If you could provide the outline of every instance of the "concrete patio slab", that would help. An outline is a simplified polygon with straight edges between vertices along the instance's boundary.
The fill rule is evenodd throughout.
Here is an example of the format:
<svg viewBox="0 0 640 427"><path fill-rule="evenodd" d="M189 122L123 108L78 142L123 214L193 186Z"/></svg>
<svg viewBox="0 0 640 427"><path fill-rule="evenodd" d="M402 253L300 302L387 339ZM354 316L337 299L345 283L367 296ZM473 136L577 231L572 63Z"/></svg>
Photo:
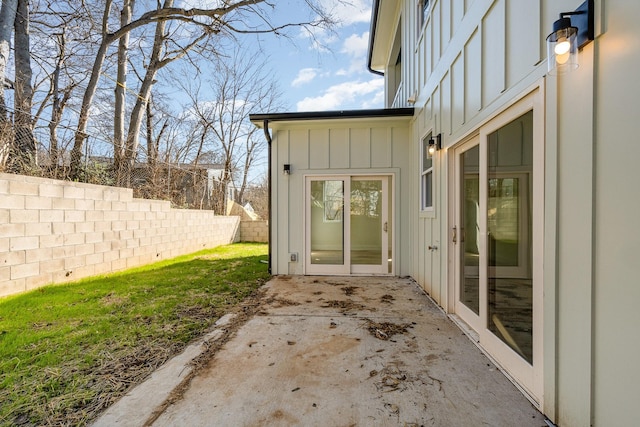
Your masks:
<svg viewBox="0 0 640 427"><path fill-rule="evenodd" d="M171 390L182 371L174 367L152 379L156 383L139 386L142 392L134 390L106 412L95 425L140 426L287 426L291 425L356 426L546 426L544 418L516 388L410 279L366 277L322 277L278 276L269 281L258 310L191 380L179 399L152 414L158 408L157 399L148 399L151 404L145 405L143 396L154 390L167 394L162 388L164 382Z"/></svg>

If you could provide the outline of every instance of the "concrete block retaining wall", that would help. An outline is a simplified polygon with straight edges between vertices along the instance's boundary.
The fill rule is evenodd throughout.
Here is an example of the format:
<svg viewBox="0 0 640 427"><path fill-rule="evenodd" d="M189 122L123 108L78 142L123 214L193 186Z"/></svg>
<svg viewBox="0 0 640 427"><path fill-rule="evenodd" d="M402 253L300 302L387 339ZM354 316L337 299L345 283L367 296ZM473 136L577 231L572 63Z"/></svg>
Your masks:
<svg viewBox="0 0 640 427"><path fill-rule="evenodd" d="M268 225L268 221L264 220L260 220L256 221L241 221L240 226L240 240L244 242L261 242L265 243L268 242L269 234Z"/></svg>
<svg viewBox="0 0 640 427"><path fill-rule="evenodd" d="M0 296L21 292L52 283L60 283L90 276L113 272L233 242L239 239L240 218L236 216L217 216L211 211L172 209L168 201L133 199L131 189L127 189L53 180L0 173Z"/></svg>

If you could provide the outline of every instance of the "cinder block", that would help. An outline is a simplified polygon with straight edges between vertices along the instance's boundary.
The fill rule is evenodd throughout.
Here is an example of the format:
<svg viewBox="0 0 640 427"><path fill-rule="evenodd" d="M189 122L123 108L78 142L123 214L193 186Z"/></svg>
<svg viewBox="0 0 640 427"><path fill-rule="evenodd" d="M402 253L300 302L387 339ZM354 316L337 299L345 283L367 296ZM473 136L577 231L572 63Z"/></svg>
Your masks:
<svg viewBox="0 0 640 427"><path fill-rule="evenodd" d="M105 241L95 242L95 253L103 253L111 250L111 248L112 242Z"/></svg>
<svg viewBox="0 0 640 427"><path fill-rule="evenodd" d="M10 221L13 223L35 223L39 222L39 210L11 210L10 215Z"/></svg>
<svg viewBox="0 0 640 427"><path fill-rule="evenodd" d="M25 209L52 209L52 199L47 197L31 196L25 196Z"/></svg>
<svg viewBox="0 0 640 427"><path fill-rule="evenodd" d="M31 276L35 276L39 274L39 263L32 263L28 264L19 264L11 266L11 280L19 279L24 278Z"/></svg>
<svg viewBox="0 0 640 427"><path fill-rule="evenodd" d="M104 200L109 202L118 201L120 198L120 194L121 190L117 188L105 188L103 192L103 198Z"/></svg>
<svg viewBox="0 0 640 427"><path fill-rule="evenodd" d="M62 246L64 243L64 234L51 234L53 235L40 236L39 243L39 248L52 248Z"/></svg>
<svg viewBox="0 0 640 427"><path fill-rule="evenodd" d="M36 236L25 236L21 237L14 237L10 238L10 251L20 251L39 248L39 238Z"/></svg>
<svg viewBox="0 0 640 427"><path fill-rule="evenodd" d="M123 202L131 202L133 199L133 193L131 189L121 189L119 196L119 200Z"/></svg>
<svg viewBox="0 0 640 427"><path fill-rule="evenodd" d="M52 234L52 224L49 222L35 222L33 223L29 223L25 224L25 236L44 236Z"/></svg>
<svg viewBox="0 0 640 427"><path fill-rule="evenodd" d="M9 194L7 195L3 195L0 198L0 209L13 209L20 210L25 209L25 195L20 195Z"/></svg>
<svg viewBox="0 0 640 427"><path fill-rule="evenodd" d="M111 210L112 203L110 201L100 200L95 200L95 208L96 210L107 211Z"/></svg>
<svg viewBox="0 0 640 427"><path fill-rule="evenodd" d="M93 200L81 199L75 199L74 202L74 209L77 210L88 211L95 210L95 201Z"/></svg>
<svg viewBox="0 0 640 427"><path fill-rule="evenodd" d="M64 222L64 211L60 210L39 210L39 222Z"/></svg>
<svg viewBox="0 0 640 427"><path fill-rule="evenodd" d="M98 186L91 186L86 188L85 189L85 197L86 199L95 200L101 200L104 198L104 194L105 190L104 187Z"/></svg>
<svg viewBox="0 0 640 427"><path fill-rule="evenodd" d="M13 224L10 223L6 224L0 224L0 237L4 238L5 237L18 237L25 236L26 228L26 224Z"/></svg>
<svg viewBox="0 0 640 427"><path fill-rule="evenodd" d="M87 256L94 253L94 244L88 243L83 244L74 246L76 256L80 256L84 255Z"/></svg>
<svg viewBox="0 0 640 427"><path fill-rule="evenodd" d="M23 277L22 279L12 280L2 283L0 283L0 296L4 296L26 291L25 283L25 279Z"/></svg>
<svg viewBox="0 0 640 427"><path fill-rule="evenodd" d="M72 210L68 210L66 211L65 212L65 222L84 222L85 220L85 216L86 212L84 211Z"/></svg>
<svg viewBox="0 0 640 427"><path fill-rule="evenodd" d="M70 257L74 256L75 252L74 246L62 246L60 247L56 247L52 248L52 258L55 259L59 259L63 260ZM64 264L63 266L62 270L63 268L64 270Z"/></svg>
<svg viewBox="0 0 640 427"><path fill-rule="evenodd" d="M64 260L64 266L65 270L72 270L83 266L86 265L86 258L83 254L79 256L75 256L69 257Z"/></svg>
<svg viewBox="0 0 640 427"><path fill-rule="evenodd" d="M56 223L52 223L53 233L54 234L56 235L61 234L67 234L74 233L75 231L75 224L73 223L61 222L54 222Z"/></svg>
<svg viewBox="0 0 640 427"><path fill-rule="evenodd" d="M119 259L119 250L113 250L111 251L105 252L103 255L103 260L106 264L108 262L110 263Z"/></svg>
<svg viewBox="0 0 640 427"><path fill-rule="evenodd" d="M129 230L136 230L140 228L140 221L134 220L129 220L131 221L127 221L126 226L128 231Z"/></svg>
<svg viewBox="0 0 640 427"><path fill-rule="evenodd" d="M63 195L64 193L64 198L69 199L84 199L85 197L85 189L82 187L68 184L70 185L64 185Z"/></svg>
<svg viewBox="0 0 640 427"><path fill-rule="evenodd" d="M94 231L97 232L111 231L112 222L108 221L96 221L94 224Z"/></svg>
<svg viewBox="0 0 640 427"><path fill-rule="evenodd" d="M86 221L88 222L75 222L74 224L76 233L90 233L94 231L94 222L90 222Z"/></svg>
<svg viewBox="0 0 640 427"><path fill-rule="evenodd" d="M115 201L111 202L111 210L114 211L126 211L127 209L127 203L119 201Z"/></svg>
<svg viewBox="0 0 640 427"><path fill-rule="evenodd" d="M10 194L17 195L22 195L37 196L39 192L39 187L38 183L34 182L26 182L22 181L12 180L9 184L9 190Z"/></svg>
<svg viewBox="0 0 640 427"><path fill-rule="evenodd" d="M40 262L40 274L59 272L64 270L64 259L51 259L44 261Z"/></svg>
<svg viewBox="0 0 640 427"><path fill-rule="evenodd" d="M126 242L126 247L129 248L135 248L140 246L140 244L139 239L128 239Z"/></svg>
<svg viewBox="0 0 640 427"><path fill-rule="evenodd" d="M66 211L66 210L70 210L74 209L75 204L73 199L61 198L53 198L52 201L52 208L54 209Z"/></svg>
<svg viewBox="0 0 640 427"><path fill-rule="evenodd" d="M10 280L10 267L8 266L6 267L0 267L0 283Z"/></svg>
<svg viewBox="0 0 640 427"><path fill-rule="evenodd" d="M103 240L103 233L101 232L89 232L85 234L85 243L93 243L93 244L104 241Z"/></svg>
<svg viewBox="0 0 640 427"><path fill-rule="evenodd" d="M83 233L70 233L64 235L64 245L66 246L70 246L84 244L85 242L84 237L85 239L85 234Z"/></svg>
<svg viewBox="0 0 640 427"><path fill-rule="evenodd" d="M127 257L126 262L127 260L127 268L132 268L141 265L140 257L138 256L130 256L132 257Z"/></svg>
<svg viewBox="0 0 640 427"><path fill-rule="evenodd" d="M112 260L111 265L112 271L118 271L123 270L127 268L127 260L125 259L117 259L113 261Z"/></svg>
<svg viewBox="0 0 640 427"><path fill-rule="evenodd" d="M25 287L27 291L39 288L47 285L52 283L52 274L42 274L38 274L40 275L25 278Z"/></svg>
<svg viewBox="0 0 640 427"><path fill-rule="evenodd" d="M93 253L95 254L87 255L86 260L87 265L93 265L103 263L104 257L103 253Z"/></svg>
<svg viewBox="0 0 640 427"><path fill-rule="evenodd" d="M53 183L40 183L39 186L39 191L38 193L40 197L49 198L60 198L64 197L64 189L63 185Z"/></svg>
<svg viewBox="0 0 640 427"><path fill-rule="evenodd" d="M9 192L9 181L6 179L0 177L0 194L8 194Z"/></svg>
<svg viewBox="0 0 640 427"><path fill-rule="evenodd" d="M135 211L134 210L132 219L138 221L142 221L146 219L146 213L144 212L139 211Z"/></svg>
<svg viewBox="0 0 640 427"><path fill-rule="evenodd" d="M100 210L88 210L86 213L86 221L90 222L103 221L104 217L104 212Z"/></svg>
<svg viewBox="0 0 640 427"><path fill-rule="evenodd" d="M125 241L133 238L133 231L131 230L123 230L119 231L119 239L123 241Z"/></svg>

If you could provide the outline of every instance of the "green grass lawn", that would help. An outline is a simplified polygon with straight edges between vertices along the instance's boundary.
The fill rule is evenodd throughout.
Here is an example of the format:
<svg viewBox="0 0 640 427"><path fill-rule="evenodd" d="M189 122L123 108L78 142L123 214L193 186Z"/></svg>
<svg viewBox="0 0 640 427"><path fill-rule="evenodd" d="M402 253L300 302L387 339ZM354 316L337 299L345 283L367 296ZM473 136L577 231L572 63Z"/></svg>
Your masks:
<svg viewBox="0 0 640 427"><path fill-rule="evenodd" d="M132 386L140 382L163 363L212 326L214 322L268 280L267 264L259 261L267 259L267 244L233 244L116 274L83 280L75 283L49 286L21 295L0 299L0 425L84 425L126 392Z"/></svg>

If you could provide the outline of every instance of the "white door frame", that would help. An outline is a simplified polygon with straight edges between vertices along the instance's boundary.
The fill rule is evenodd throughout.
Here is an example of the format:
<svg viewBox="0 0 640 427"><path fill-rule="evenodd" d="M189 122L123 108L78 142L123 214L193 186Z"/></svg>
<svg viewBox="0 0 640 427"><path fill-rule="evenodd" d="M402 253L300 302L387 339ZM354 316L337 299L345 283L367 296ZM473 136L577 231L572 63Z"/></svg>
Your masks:
<svg viewBox="0 0 640 427"><path fill-rule="evenodd" d="M303 274L316 275L392 275L395 265L395 248L393 244L395 237L391 243L392 259L392 265L391 272L389 272L388 261L389 244L387 236L390 231L395 236L394 218L393 209L394 203L393 175L384 173L373 173L369 174L340 174L332 175L314 174L304 175L305 190L304 195L304 267ZM311 264L311 211L310 207L311 181L341 180L344 184L343 189L344 200L343 213L343 264ZM351 221L350 208L351 180L377 179L382 180L382 193L383 197L382 206L382 257L380 265L351 265Z"/></svg>
<svg viewBox="0 0 640 427"><path fill-rule="evenodd" d="M480 316L474 313L463 304L458 302L460 294L460 246L450 238L448 246L451 256L451 272L448 287L453 300L449 305L449 310L457 314L476 333L480 345L496 363L500 365L529 399L541 409L543 404L543 268L544 192L544 109L543 87L537 86L517 102L481 126L477 135L466 139L452 149L450 183L449 189L451 197L449 221L451 225L459 228L460 180L458 155L476 144L480 145L480 201L487 200L487 184L486 180L488 169L486 150L488 135L528 112L533 110L533 182L529 183L532 190L532 240L533 320L532 327L533 364L529 364L492 332L488 329L487 268L480 268ZM487 266L487 215L486 206L480 209L480 223L482 228L479 239L480 247L485 249L480 251L480 266Z"/></svg>

